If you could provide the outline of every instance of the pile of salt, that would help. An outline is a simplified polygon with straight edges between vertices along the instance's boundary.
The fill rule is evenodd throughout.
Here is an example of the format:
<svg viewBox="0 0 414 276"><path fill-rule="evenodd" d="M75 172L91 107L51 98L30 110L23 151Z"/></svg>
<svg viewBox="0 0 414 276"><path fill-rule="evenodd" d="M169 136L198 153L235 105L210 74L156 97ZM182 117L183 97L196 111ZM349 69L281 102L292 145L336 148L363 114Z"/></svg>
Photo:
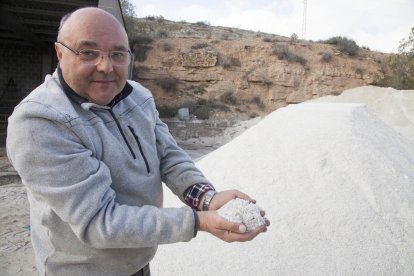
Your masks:
<svg viewBox="0 0 414 276"><path fill-rule="evenodd" d="M236 198L226 203L223 207L218 210L218 214L224 218L230 221L245 224L247 231L251 231L257 227L265 224L265 219L260 215L261 208L255 204L252 203L247 200L239 199L241 198Z"/></svg>

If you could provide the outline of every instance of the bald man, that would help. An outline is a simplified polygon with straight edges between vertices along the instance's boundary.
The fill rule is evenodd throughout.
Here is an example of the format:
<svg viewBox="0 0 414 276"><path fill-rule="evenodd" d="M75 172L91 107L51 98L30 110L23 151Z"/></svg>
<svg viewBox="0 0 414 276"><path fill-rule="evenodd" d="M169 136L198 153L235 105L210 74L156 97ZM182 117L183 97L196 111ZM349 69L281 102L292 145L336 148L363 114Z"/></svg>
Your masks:
<svg viewBox="0 0 414 276"><path fill-rule="evenodd" d="M9 120L7 143L8 156L27 189L30 206L31 234L38 270L41 275L150 275L149 264L160 244L188 241L195 237L198 230L206 231L227 242L251 240L266 229L268 224L246 233L244 225L223 220L215 211L232 199L237 197L253 201L248 195L236 190L216 192L213 186L195 166L192 160L176 143L164 123L160 121L151 92L136 82L127 81L128 67L133 60L124 28L111 14L96 8L82 8L66 16L62 20L55 48L59 62L57 70L19 104ZM162 182L187 205L181 208L162 208Z"/></svg>

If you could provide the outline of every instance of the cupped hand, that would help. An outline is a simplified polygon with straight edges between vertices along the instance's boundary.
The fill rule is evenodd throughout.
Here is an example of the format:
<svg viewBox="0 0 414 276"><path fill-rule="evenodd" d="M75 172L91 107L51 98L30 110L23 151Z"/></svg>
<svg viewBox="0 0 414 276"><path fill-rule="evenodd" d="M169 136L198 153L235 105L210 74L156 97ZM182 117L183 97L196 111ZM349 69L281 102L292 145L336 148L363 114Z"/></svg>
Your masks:
<svg viewBox="0 0 414 276"><path fill-rule="evenodd" d="M198 212L200 223L200 228L199 230L208 232L224 241L229 242L236 242L234 241L242 242L249 241L255 238L258 234L267 230L267 226L270 224L267 220L265 225L260 226L251 231L246 232L246 228L243 224L231 222L223 218L215 211L205 211L203 212Z"/></svg>
<svg viewBox="0 0 414 276"><path fill-rule="evenodd" d="M246 194L241 192L237 190L227 190L225 191L217 192L212 199L209 206L209 210L217 210L219 209L228 202L233 199L238 198L242 199L247 200L253 203L256 203L256 200L255 200Z"/></svg>

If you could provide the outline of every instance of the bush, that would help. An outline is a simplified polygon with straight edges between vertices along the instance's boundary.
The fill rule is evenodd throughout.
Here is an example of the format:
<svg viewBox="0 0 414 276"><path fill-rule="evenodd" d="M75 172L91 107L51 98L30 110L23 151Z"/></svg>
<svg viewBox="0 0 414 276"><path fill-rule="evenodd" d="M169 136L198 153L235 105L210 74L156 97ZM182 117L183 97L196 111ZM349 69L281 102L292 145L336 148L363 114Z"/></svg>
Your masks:
<svg viewBox="0 0 414 276"><path fill-rule="evenodd" d="M161 15L157 16L151 15L153 16L146 16L145 19L151 21L155 21L155 19L158 23L162 23L164 21L164 17Z"/></svg>
<svg viewBox="0 0 414 276"><path fill-rule="evenodd" d="M332 37L324 42L328 44L336 45L339 51L347 53L351 56L355 56L356 55L359 48L359 47L354 40L346 38L347 37L335 36L337 37Z"/></svg>
<svg viewBox="0 0 414 276"><path fill-rule="evenodd" d="M169 92L174 92L177 90L178 80L174 78L168 77L164 77L166 78L161 78L156 80L155 83L163 89L164 91Z"/></svg>
<svg viewBox="0 0 414 276"><path fill-rule="evenodd" d="M307 61L304 57L289 52L288 46L284 44L275 43L272 47L272 53L273 55L277 55L278 59L282 60L286 60L289 62L297 62L303 65L306 65Z"/></svg>
<svg viewBox="0 0 414 276"><path fill-rule="evenodd" d="M297 34L295 33L293 33L290 38L290 42L292 43L296 43L297 42L299 38Z"/></svg>
<svg viewBox="0 0 414 276"><path fill-rule="evenodd" d="M129 38L129 40L130 48L133 49L137 46L146 45L150 44L154 41L152 37L145 35L134 35Z"/></svg>
<svg viewBox="0 0 414 276"><path fill-rule="evenodd" d="M264 109L265 107L265 105L259 96L256 96L252 98L251 102L257 105L260 109Z"/></svg>
<svg viewBox="0 0 414 276"><path fill-rule="evenodd" d="M191 49L200 49L205 48L209 46L207 43L197 43L199 44L195 44L191 46Z"/></svg>
<svg viewBox="0 0 414 276"><path fill-rule="evenodd" d="M217 110L224 111L226 112L230 110L226 105L221 104L214 101L209 101L205 99L199 99L195 102L186 102L181 105L183 107L188 107L191 115L193 115L197 117L197 119L204 120L210 119L210 115L212 111Z"/></svg>
<svg viewBox="0 0 414 276"><path fill-rule="evenodd" d="M321 61L324 62L328 62L332 60L332 54L328 52L324 52L323 54L322 52Z"/></svg>
<svg viewBox="0 0 414 276"><path fill-rule="evenodd" d="M164 106L166 105L157 107L157 109L159 113L159 117L162 118L172 118L176 116L178 109L177 107L173 106Z"/></svg>
<svg viewBox="0 0 414 276"><path fill-rule="evenodd" d="M408 39L403 38L399 46L398 50L398 54L390 56L384 65L388 66L388 69L383 79L378 79L376 84L382 86L388 87L388 86L392 87L396 89L405 90L409 90L414 89L414 27L412 27L411 32Z"/></svg>
<svg viewBox="0 0 414 276"><path fill-rule="evenodd" d="M292 55L289 51L288 46L284 44L275 43L272 47L272 54L277 56L280 60L286 60L291 61L292 59Z"/></svg>
<svg viewBox="0 0 414 276"><path fill-rule="evenodd" d="M144 45L136 45L134 49L135 59L136 60L140 62L142 62L146 60L147 56L147 51L148 51L153 48L152 47Z"/></svg>
<svg viewBox="0 0 414 276"><path fill-rule="evenodd" d="M170 43L167 42L163 44L163 50L166 52L170 51L174 49L174 46Z"/></svg>
<svg viewBox="0 0 414 276"><path fill-rule="evenodd" d="M359 67L355 69L355 72L356 74L361 76L361 78L364 72L364 69Z"/></svg>
<svg viewBox="0 0 414 276"><path fill-rule="evenodd" d="M206 86L207 85L203 84L198 86L192 85L188 90L188 92L192 93L196 95L201 95L205 93L206 91Z"/></svg>
<svg viewBox="0 0 414 276"><path fill-rule="evenodd" d="M307 60L303 57L298 55L294 55L293 61L294 60L296 62L300 63L301 65L305 65L307 64Z"/></svg>
<svg viewBox="0 0 414 276"><path fill-rule="evenodd" d="M229 34L222 34L221 37L222 40L229 40L229 36L230 38Z"/></svg>
<svg viewBox="0 0 414 276"><path fill-rule="evenodd" d="M211 24L207 21L199 21L194 24L201 27L205 27L210 25Z"/></svg>
<svg viewBox="0 0 414 276"><path fill-rule="evenodd" d="M158 30L156 35L158 35L156 36L160 38L164 38L168 37L168 32L164 30Z"/></svg>
<svg viewBox="0 0 414 276"><path fill-rule="evenodd" d="M194 115L198 119L202 120L206 120L210 118L211 107L210 107L206 105L195 105L189 108L190 112L190 113Z"/></svg>
<svg viewBox="0 0 414 276"><path fill-rule="evenodd" d="M231 105L240 105L240 103L237 97L234 96L233 92L229 91L220 96L220 101L223 103Z"/></svg>
<svg viewBox="0 0 414 276"><path fill-rule="evenodd" d="M234 66L240 67L241 65L241 63L239 59L238 58L223 56L220 55L219 57L218 64L222 66L224 69L228 69Z"/></svg>

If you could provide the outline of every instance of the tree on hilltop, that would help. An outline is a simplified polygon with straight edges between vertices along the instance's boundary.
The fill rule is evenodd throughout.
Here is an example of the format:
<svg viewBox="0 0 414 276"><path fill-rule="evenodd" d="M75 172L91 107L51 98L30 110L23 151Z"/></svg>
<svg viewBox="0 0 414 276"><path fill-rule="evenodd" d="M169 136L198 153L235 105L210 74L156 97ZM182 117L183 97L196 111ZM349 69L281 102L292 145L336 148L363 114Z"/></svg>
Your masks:
<svg viewBox="0 0 414 276"><path fill-rule="evenodd" d="M394 55L389 58L388 63L390 69L390 73L377 83L381 86L388 86L392 87L396 89L414 89L414 27L412 27L411 32L408 38L403 38L400 43L398 50L398 53Z"/></svg>

